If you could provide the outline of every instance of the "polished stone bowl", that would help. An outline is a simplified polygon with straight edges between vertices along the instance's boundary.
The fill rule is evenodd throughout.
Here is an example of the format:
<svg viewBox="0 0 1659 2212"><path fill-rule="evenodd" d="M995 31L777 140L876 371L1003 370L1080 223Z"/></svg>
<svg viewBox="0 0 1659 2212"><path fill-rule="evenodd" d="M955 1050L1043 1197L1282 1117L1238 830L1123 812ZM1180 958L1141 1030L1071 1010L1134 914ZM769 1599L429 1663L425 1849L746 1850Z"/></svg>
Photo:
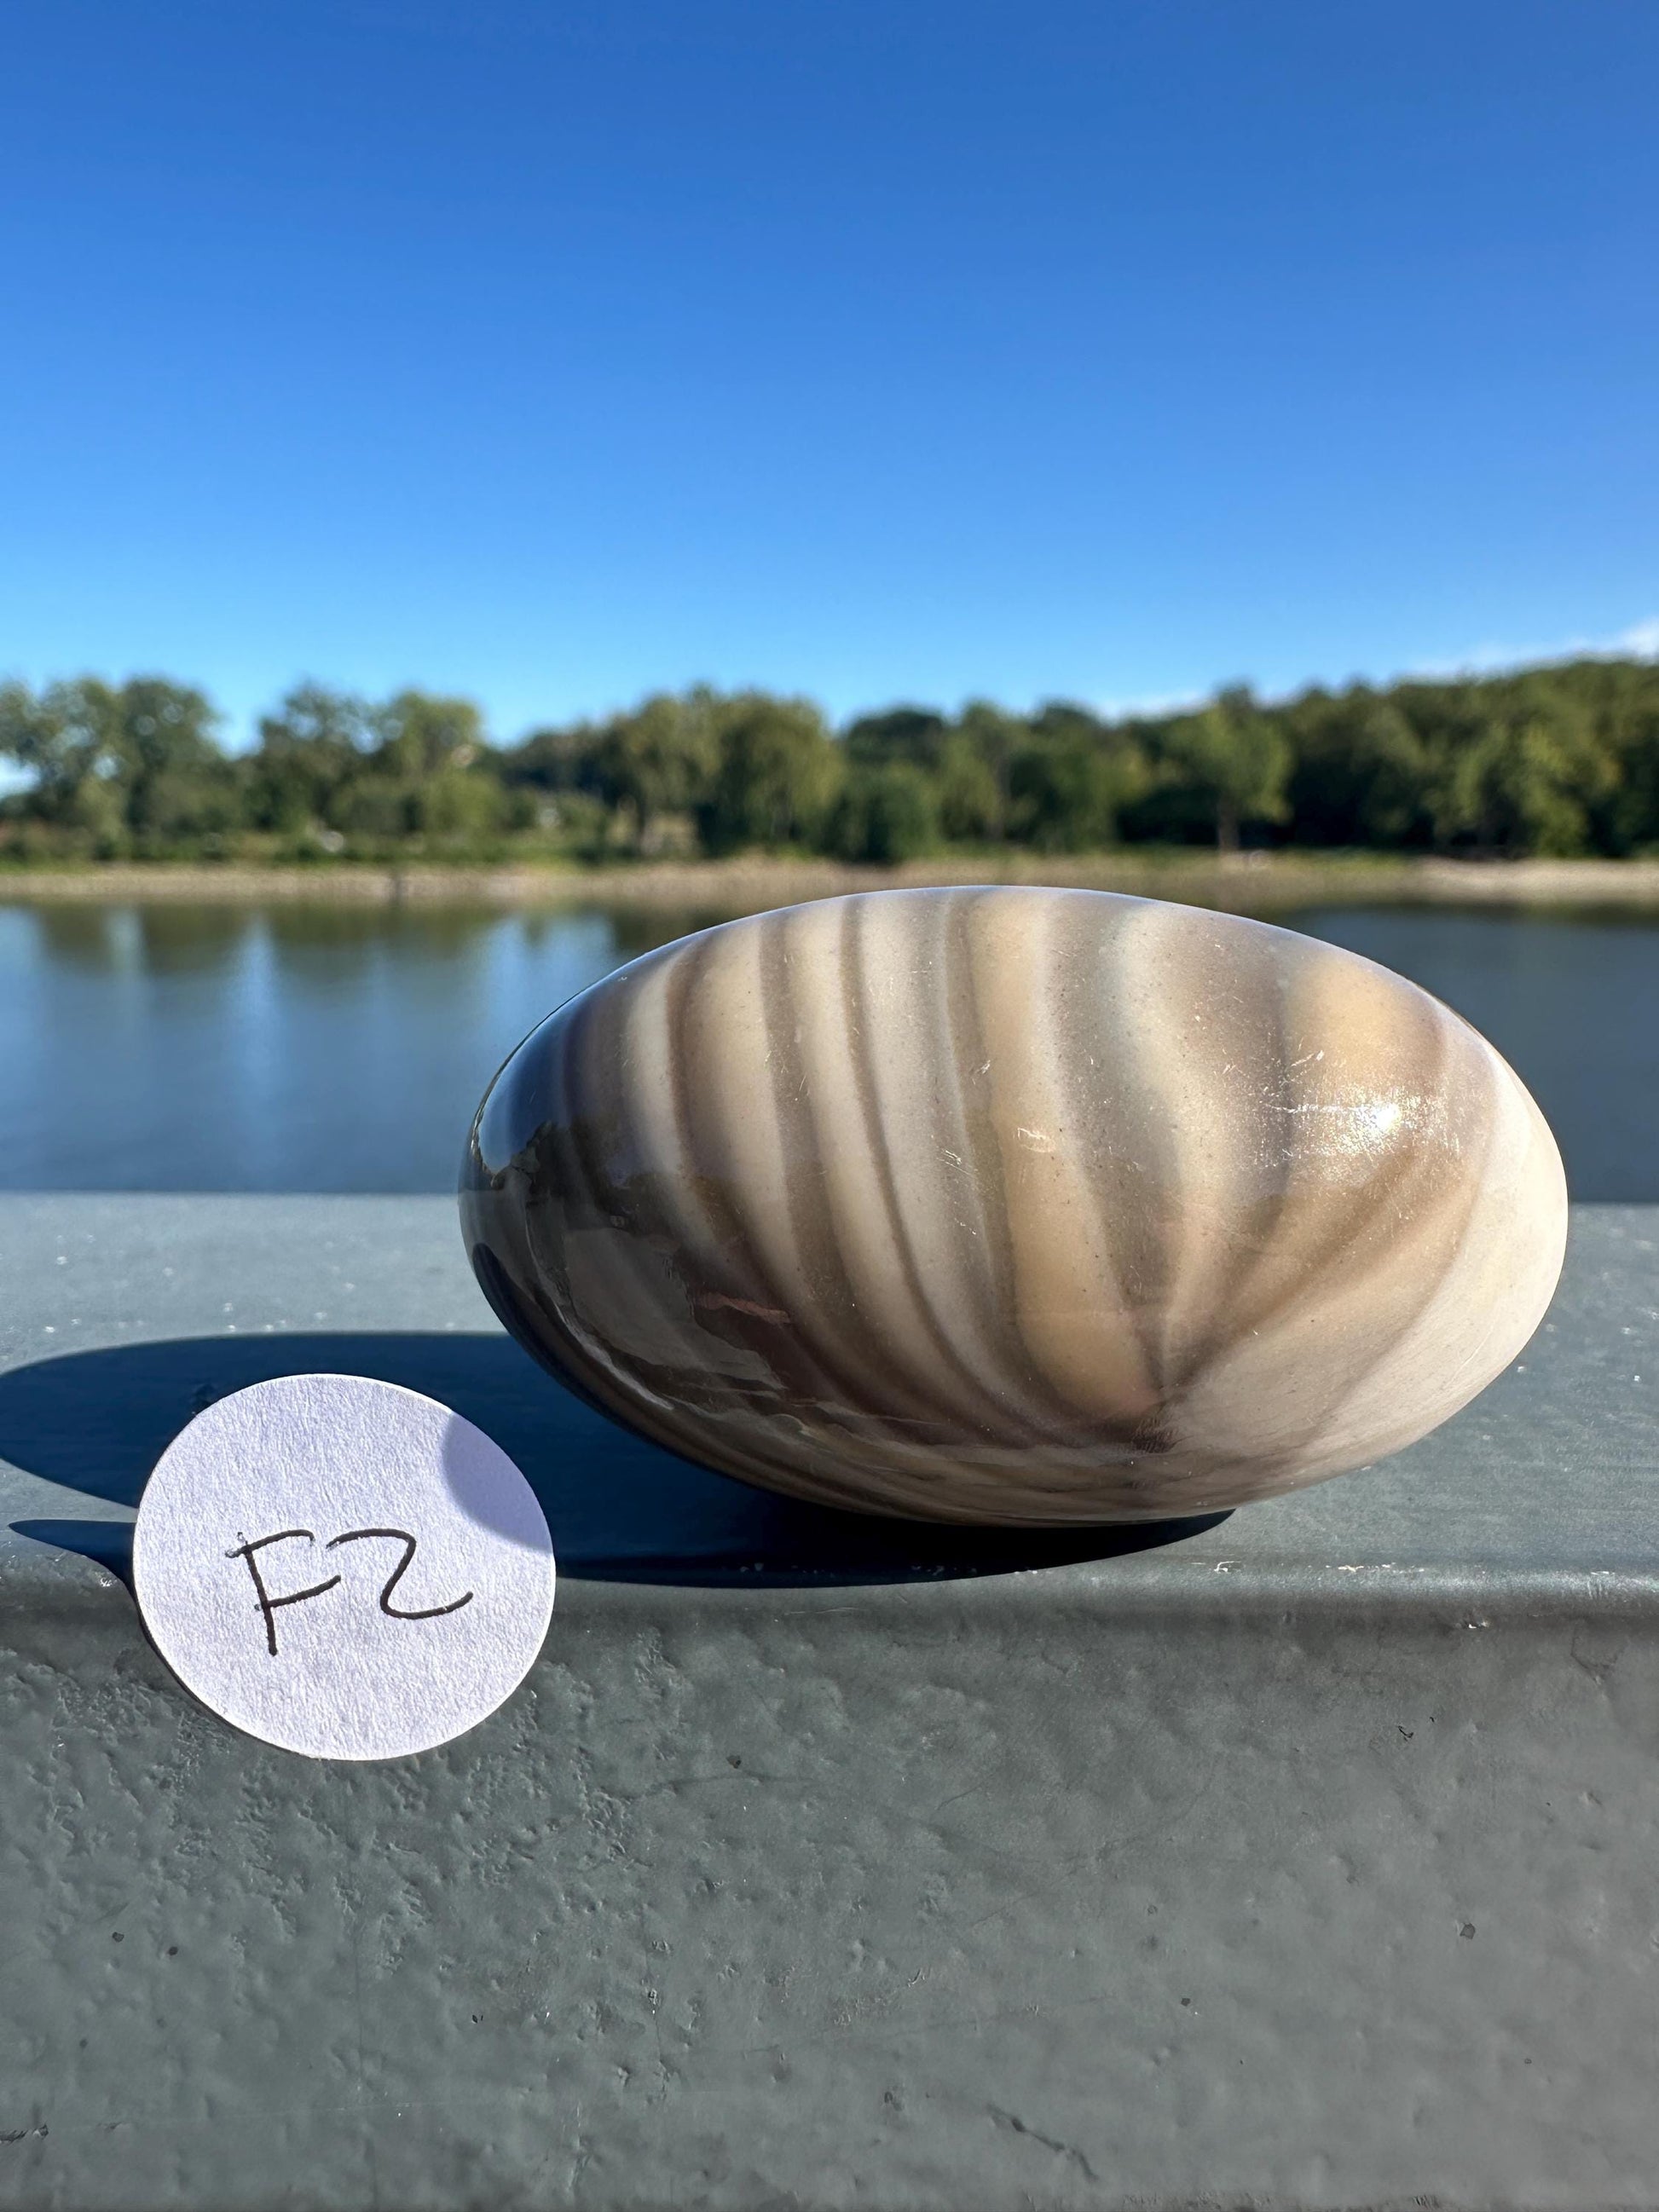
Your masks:
<svg viewBox="0 0 1659 2212"><path fill-rule="evenodd" d="M711 928L635 960L550 1016L499 1072L474 1121L461 1187L464 1232L478 1278L502 1322L556 1375L619 1421L694 1461L779 1492L890 1515L1025 1525L1129 1521L1211 1511L1314 1482L1413 1442L1475 1396L1522 1348L1548 1307L1564 1256L1567 1200L1558 1147L1526 1088L1477 1031L1417 987L1358 956L1255 921L1126 896L1034 887L878 892L803 905Z"/></svg>

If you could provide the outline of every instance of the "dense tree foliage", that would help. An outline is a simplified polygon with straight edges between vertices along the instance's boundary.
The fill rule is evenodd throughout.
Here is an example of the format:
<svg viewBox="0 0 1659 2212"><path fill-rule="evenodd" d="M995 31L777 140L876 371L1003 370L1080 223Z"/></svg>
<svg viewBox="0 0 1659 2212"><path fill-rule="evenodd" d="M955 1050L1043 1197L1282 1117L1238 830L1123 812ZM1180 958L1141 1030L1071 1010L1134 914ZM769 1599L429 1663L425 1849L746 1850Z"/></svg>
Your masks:
<svg viewBox="0 0 1659 2212"><path fill-rule="evenodd" d="M1187 711L1111 719L1062 701L1022 716L977 700L952 714L911 703L857 718L837 734L809 700L702 688L647 697L630 711L492 746L473 703L409 690L377 703L306 682L261 719L252 750L228 752L204 692L158 677L0 685L0 759L11 771L0 812L0 854L14 860L189 856L389 859L409 854L483 860L539 850L589 859L771 848L890 864L953 845L1079 853L1124 842L1547 855L1659 853L1659 665L1598 657L1487 677L1312 690L1269 703L1236 686Z"/></svg>

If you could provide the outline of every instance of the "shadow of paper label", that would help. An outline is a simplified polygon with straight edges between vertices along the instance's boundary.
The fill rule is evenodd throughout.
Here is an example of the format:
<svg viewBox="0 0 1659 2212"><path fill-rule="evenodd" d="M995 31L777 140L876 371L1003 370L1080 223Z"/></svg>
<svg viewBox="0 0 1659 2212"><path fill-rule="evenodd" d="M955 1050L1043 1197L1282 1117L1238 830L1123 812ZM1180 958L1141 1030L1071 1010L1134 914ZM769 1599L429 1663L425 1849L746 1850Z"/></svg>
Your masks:
<svg viewBox="0 0 1659 2212"><path fill-rule="evenodd" d="M551 1615L556 1571L545 1518L518 1468L483 1432L441 1403L395 1384L353 1376L309 1373L264 1381L217 1401L194 1419L163 1454L143 1495L133 1537L134 1589L159 1651L197 1697L241 1730L289 1750L323 1758L380 1759L429 1749L472 1728L513 1693L538 1653Z"/></svg>

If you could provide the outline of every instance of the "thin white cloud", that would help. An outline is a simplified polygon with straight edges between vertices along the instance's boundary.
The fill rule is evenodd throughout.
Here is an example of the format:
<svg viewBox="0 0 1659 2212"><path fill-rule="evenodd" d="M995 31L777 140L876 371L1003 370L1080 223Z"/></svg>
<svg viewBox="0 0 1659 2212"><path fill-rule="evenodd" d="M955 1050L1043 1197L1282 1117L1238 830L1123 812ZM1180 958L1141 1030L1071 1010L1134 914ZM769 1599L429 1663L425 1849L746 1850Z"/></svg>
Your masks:
<svg viewBox="0 0 1659 2212"><path fill-rule="evenodd" d="M1163 695L1131 699L1114 699L1097 701L1094 710L1104 720L1115 721L1137 716L1156 718L1197 709L1212 694L1180 693Z"/></svg>
<svg viewBox="0 0 1659 2212"><path fill-rule="evenodd" d="M1631 625L1616 635L1597 638L1579 635L1547 646L1518 647L1493 642L1483 643L1455 663L1424 664L1410 672L1426 677L1449 677L1495 672L1582 657L1610 657L1659 658L1659 614Z"/></svg>
<svg viewBox="0 0 1659 2212"><path fill-rule="evenodd" d="M1517 647L1494 641L1482 643L1456 660L1422 661L1383 678L1352 676L1345 680L1385 684L1414 678L1443 680L1498 673L1583 657L1659 659L1659 617L1658 613L1607 637L1576 636L1546 646ZM1094 710L1109 722L1138 717L1157 718L1197 709L1215 696L1213 687L1208 691L1097 699ZM1270 700L1291 699L1303 686L1297 685L1282 692L1265 692L1260 695Z"/></svg>

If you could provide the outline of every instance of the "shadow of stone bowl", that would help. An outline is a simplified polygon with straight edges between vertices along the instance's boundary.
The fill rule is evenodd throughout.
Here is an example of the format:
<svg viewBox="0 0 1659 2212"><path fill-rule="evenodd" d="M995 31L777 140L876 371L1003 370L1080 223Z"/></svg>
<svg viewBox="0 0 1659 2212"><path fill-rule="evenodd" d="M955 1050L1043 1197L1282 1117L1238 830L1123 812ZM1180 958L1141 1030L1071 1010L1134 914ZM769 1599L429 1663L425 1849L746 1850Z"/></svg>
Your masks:
<svg viewBox="0 0 1659 2212"><path fill-rule="evenodd" d="M1224 1514L1119 1527L1012 1529L892 1520L823 1508L753 1488L678 1458L606 1420L540 1370L507 1337L486 1334L314 1334L172 1340L61 1355L0 1375L0 1455L21 1468L99 1499L132 1507L161 1452L191 1417L230 1392L277 1376L308 1372L350 1373L398 1383L444 1402L491 1436L524 1472L548 1517L560 1572L580 1578L707 1584L876 1583L1010 1573L1166 1547L1216 1525ZM119 1573L124 1568L123 1523L103 1520L15 1522L18 1531L84 1553Z"/></svg>

